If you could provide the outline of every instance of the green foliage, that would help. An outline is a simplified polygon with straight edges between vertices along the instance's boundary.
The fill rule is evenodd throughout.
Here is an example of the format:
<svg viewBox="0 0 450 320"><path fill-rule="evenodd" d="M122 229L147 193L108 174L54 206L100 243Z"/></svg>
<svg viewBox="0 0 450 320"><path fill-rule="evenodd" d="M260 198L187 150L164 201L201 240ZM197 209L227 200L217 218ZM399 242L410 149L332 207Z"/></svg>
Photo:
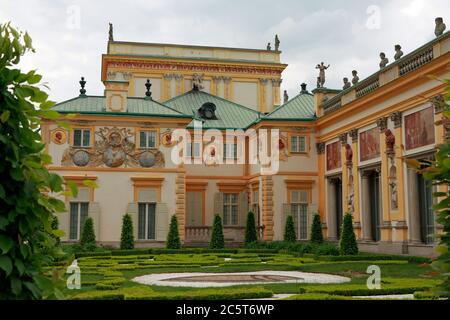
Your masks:
<svg viewBox="0 0 450 320"><path fill-rule="evenodd" d="M342 229L339 246L339 250L341 255L354 255L358 254L358 248L355 234L353 228L352 215L349 213L345 213L344 217Z"/></svg>
<svg viewBox="0 0 450 320"><path fill-rule="evenodd" d="M63 193L63 180L59 175L50 173L45 166L51 163L51 158L46 152L39 130L41 119L58 120L59 114L51 109L55 102L48 101L48 95L38 87L42 77L33 70L23 74L17 67L23 55L34 51L29 34L18 31L8 23L0 25L0 188L0 299L23 299L62 298L62 294L53 281L43 276L42 267L51 263L54 258L62 254L57 244L57 237L62 236L62 231L52 229L53 215L65 211L65 203L52 195Z"/></svg>
<svg viewBox="0 0 450 320"><path fill-rule="evenodd" d="M213 224L213 228L211 237L210 246L211 249L223 249L225 245L224 241L224 237L221 217L219 215L215 215Z"/></svg>
<svg viewBox="0 0 450 320"><path fill-rule="evenodd" d="M53 216L53 218L51 226L53 231L56 231L56 233L51 235L56 239L56 244L59 245L60 243L60 238L57 234L59 233L57 231L59 227L59 222L57 216Z"/></svg>
<svg viewBox="0 0 450 320"><path fill-rule="evenodd" d="M316 213L314 216L312 224L311 235L311 242L314 243L320 244L323 243L323 236L321 223L320 219L320 215Z"/></svg>
<svg viewBox="0 0 450 320"><path fill-rule="evenodd" d="M85 220L80 240L80 245L85 248L89 250L96 247L96 241L94 229L93 220L90 216Z"/></svg>
<svg viewBox="0 0 450 320"><path fill-rule="evenodd" d="M296 242L276 241L270 242L255 242L248 245L247 246L248 249L254 249L256 253L260 252L262 250L270 250L266 252L288 252L295 253L301 255L305 254L324 255L331 255L335 256L339 255L339 251L337 247L330 243L325 242L321 244L311 243L300 243Z"/></svg>
<svg viewBox="0 0 450 320"><path fill-rule="evenodd" d="M293 217L292 215L288 215L286 220L284 236L284 241L289 242L296 242L297 240L294 223Z"/></svg>
<svg viewBox="0 0 450 320"><path fill-rule="evenodd" d="M433 195L438 199L438 203L433 206L437 216L436 221L443 226L443 231L437 236L440 241L437 250L440 254L439 258L432 264L435 269L447 276L440 286L436 288L435 294L439 296L445 296L450 298L450 192L447 188L450 183L450 141L449 137L450 123L450 108L449 104L450 98L450 78L443 81L447 86L444 101L442 101L443 115L442 124L446 133L446 138L445 142L438 146L435 155L435 160L430 162L425 163L414 160L410 160L407 164L416 168L418 172L423 174L424 178L431 181L434 186L444 186L445 192L437 192Z"/></svg>
<svg viewBox="0 0 450 320"><path fill-rule="evenodd" d="M255 216L253 212L248 212L247 217L245 233L245 244L248 244L257 241L257 233L255 220Z"/></svg>
<svg viewBox="0 0 450 320"><path fill-rule="evenodd" d="M121 240L120 244L120 248L123 250L134 249L134 235L132 218L130 214L126 214L123 216L122 223Z"/></svg>
<svg viewBox="0 0 450 320"><path fill-rule="evenodd" d="M169 232L167 237L166 248L169 249L180 249L181 247L181 243L179 235L177 217L176 215L172 215L171 219Z"/></svg>

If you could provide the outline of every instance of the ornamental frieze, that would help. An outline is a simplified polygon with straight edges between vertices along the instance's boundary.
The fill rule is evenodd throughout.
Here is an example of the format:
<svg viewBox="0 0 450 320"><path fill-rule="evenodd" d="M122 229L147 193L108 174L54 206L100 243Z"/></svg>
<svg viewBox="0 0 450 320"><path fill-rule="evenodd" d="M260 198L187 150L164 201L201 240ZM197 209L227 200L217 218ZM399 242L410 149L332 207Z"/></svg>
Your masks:
<svg viewBox="0 0 450 320"><path fill-rule="evenodd" d="M157 168L164 167L165 162L163 154L158 149L137 149L133 141L134 137L134 133L130 129L113 127L113 128L104 127L95 132L95 142L93 148L82 148L71 146L65 150L62 158L61 165L66 166L92 167L103 166L114 168L121 167L141 167L148 168L153 167Z"/></svg>

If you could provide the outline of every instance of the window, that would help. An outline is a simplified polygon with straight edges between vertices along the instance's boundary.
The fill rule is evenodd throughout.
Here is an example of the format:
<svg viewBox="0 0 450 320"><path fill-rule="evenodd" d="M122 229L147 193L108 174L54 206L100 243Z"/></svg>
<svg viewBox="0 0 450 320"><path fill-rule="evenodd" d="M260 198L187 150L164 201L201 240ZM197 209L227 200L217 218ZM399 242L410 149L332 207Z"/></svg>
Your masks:
<svg viewBox="0 0 450 320"><path fill-rule="evenodd" d="M227 159L237 159L237 144L224 144L224 158Z"/></svg>
<svg viewBox="0 0 450 320"><path fill-rule="evenodd" d="M89 202L70 202L70 231L69 240L77 240L80 238L84 225L84 223L88 215Z"/></svg>
<svg viewBox="0 0 450 320"><path fill-rule="evenodd" d="M140 135L139 137L140 145L139 143L140 148L156 148L156 145L157 131L140 131Z"/></svg>
<svg viewBox="0 0 450 320"><path fill-rule="evenodd" d="M293 215L297 233L298 240L307 240L307 229L308 223L307 219L308 211L308 192L304 190L292 190L291 193L291 214Z"/></svg>
<svg viewBox="0 0 450 320"><path fill-rule="evenodd" d="M195 143L187 143L186 157L190 158L191 157L197 158L201 157L201 144L197 142L193 142Z"/></svg>
<svg viewBox="0 0 450 320"><path fill-rule="evenodd" d="M138 240L156 240L156 223L155 219L156 203L138 203Z"/></svg>
<svg viewBox="0 0 450 320"><path fill-rule="evenodd" d="M238 223L238 194L236 193L224 193L224 199L223 197L224 202L223 213L223 224L226 226L230 226L239 224Z"/></svg>
<svg viewBox="0 0 450 320"><path fill-rule="evenodd" d="M290 141L290 151L293 153L301 153L306 152L306 137L304 136L291 136Z"/></svg>
<svg viewBox="0 0 450 320"><path fill-rule="evenodd" d="M90 147L90 136L91 134L90 129L74 129L73 134L73 146L78 147Z"/></svg>

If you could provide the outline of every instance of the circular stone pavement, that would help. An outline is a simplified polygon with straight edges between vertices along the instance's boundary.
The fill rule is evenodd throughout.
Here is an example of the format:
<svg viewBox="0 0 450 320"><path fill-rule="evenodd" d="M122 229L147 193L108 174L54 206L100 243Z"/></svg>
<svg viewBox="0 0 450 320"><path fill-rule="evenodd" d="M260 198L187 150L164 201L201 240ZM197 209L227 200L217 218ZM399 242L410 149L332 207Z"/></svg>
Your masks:
<svg viewBox="0 0 450 320"><path fill-rule="evenodd" d="M132 281L142 284L149 285L183 287L221 287L237 285L254 284L281 283L339 283L350 282L350 278L335 275L316 273L309 273L293 271L258 271L256 272L224 273L171 273L153 274L141 276L132 279Z"/></svg>

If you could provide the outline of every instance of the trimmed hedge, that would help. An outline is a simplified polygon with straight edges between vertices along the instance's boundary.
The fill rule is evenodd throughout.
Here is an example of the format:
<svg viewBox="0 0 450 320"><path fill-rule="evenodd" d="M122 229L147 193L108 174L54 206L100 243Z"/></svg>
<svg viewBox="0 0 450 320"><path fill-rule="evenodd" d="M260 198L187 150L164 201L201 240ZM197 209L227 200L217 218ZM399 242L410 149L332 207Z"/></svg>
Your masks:
<svg viewBox="0 0 450 320"><path fill-rule="evenodd" d="M210 243L210 248L213 249L222 249L226 246L225 245L223 230L222 220L220 216L220 215L216 214L214 217L213 226Z"/></svg>
<svg viewBox="0 0 450 320"><path fill-rule="evenodd" d="M131 215L127 213L123 216L122 221L122 226L120 249L125 250L133 249L134 247L134 237L133 224Z"/></svg>
<svg viewBox="0 0 450 320"><path fill-rule="evenodd" d="M307 293L303 294L300 294L291 296L281 300L353 300L352 298L343 296L334 295L323 293Z"/></svg>
<svg viewBox="0 0 450 320"><path fill-rule="evenodd" d="M354 255L332 256L322 256L317 258L318 260L327 261L361 261L384 260L398 260L407 261L410 263L431 263L431 258L413 256L399 255L395 255L373 254L367 254L363 253L363 254Z"/></svg>
<svg viewBox="0 0 450 320"><path fill-rule="evenodd" d="M167 249L180 249L181 247L181 241L179 236L178 225L177 217L176 215L172 215L171 219L169 232L167 238L166 245Z"/></svg>
<svg viewBox="0 0 450 320"><path fill-rule="evenodd" d="M247 215L246 227L245 232L245 244L251 243L257 241L257 233L254 213L251 210Z"/></svg>
<svg viewBox="0 0 450 320"><path fill-rule="evenodd" d="M285 252L288 253L297 253L301 255L305 254L326 255L339 255L339 251L337 247L330 243L325 242L321 244L306 243L302 243L296 242L295 243L282 241L274 241L272 242L256 242L251 244L247 246L248 248L259 249L274 249L281 253Z"/></svg>
<svg viewBox="0 0 450 320"><path fill-rule="evenodd" d="M284 234L284 241L286 242L290 242L295 243L297 240L296 232L295 231L294 220L292 215L288 215L286 220Z"/></svg>

